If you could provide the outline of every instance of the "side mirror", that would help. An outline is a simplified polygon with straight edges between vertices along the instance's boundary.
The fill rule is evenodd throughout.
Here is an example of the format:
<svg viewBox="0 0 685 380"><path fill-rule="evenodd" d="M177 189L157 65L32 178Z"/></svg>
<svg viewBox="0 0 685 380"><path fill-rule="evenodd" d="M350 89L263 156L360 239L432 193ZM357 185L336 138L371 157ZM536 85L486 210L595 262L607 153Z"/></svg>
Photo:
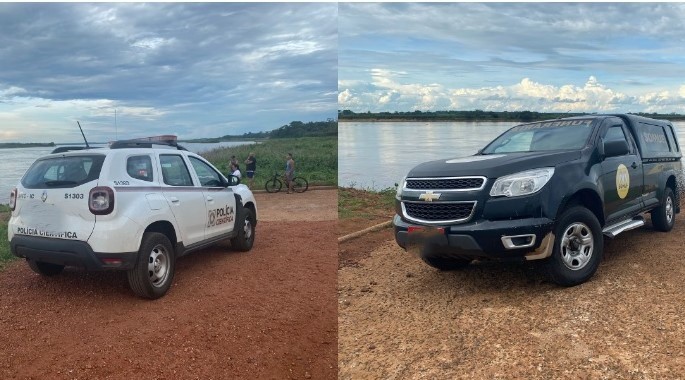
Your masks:
<svg viewBox="0 0 685 380"><path fill-rule="evenodd" d="M226 185L227 187L230 186L235 186L240 184L240 178L236 176L231 175L227 175L227 179L228 181Z"/></svg>
<svg viewBox="0 0 685 380"><path fill-rule="evenodd" d="M604 153L605 157L609 157L622 156L628 154L630 150L626 141L624 140L613 140L611 141L607 141L603 143Z"/></svg>

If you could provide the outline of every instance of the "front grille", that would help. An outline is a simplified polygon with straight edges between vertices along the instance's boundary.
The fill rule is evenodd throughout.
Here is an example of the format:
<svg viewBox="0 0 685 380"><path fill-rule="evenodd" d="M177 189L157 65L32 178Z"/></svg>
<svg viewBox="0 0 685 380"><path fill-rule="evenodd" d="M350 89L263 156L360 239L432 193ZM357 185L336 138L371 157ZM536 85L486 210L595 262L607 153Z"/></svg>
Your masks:
<svg viewBox="0 0 685 380"><path fill-rule="evenodd" d="M404 202L403 205L408 217L418 220L431 222L448 221L464 221L470 217L476 202L454 203L447 203L443 202L433 203L424 202L416 203Z"/></svg>
<svg viewBox="0 0 685 380"><path fill-rule="evenodd" d="M481 188L484 182L484 178L480 177L464 177L460 178L445 178L423 179L412 179L408 178L406 181L406 189L427 190L433 190L437 189L444 190L475 190Z"/></svg>

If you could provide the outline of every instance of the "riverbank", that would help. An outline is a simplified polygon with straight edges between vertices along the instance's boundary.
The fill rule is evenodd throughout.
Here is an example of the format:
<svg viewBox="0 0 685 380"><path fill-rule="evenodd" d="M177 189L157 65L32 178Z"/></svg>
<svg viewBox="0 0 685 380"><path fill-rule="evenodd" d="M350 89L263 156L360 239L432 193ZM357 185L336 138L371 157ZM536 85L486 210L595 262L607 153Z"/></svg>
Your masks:
<svg viewBox="0 0 685 380"><path fill-rule="evenodd" d="M243 177L243 183L247 183L244 163L250 152L254 152L257 160L257 167L253 189L263 189L266 182L277 172L282 176L285 166L285 157L287 153L292 153L295 161L296 175L306 178L310 185L336 185L338 176L338 139L334 136L328 137L314 137L271 139L259 143L234 147L217 149L201 154L224 174L228 173L231 156L235 155L238 160Z"/></svg>
<svg viewBox="0 0 685 380"><path fill-rule="evenodd" d="M682 359L685 328L678 313L685 305L682 296L685 287L680 279L685 274L681 264L681 237L685 230L685 218L679 213L674 229L668 233L653 231L648 216L646 226L604 241L604 258L595 276L585 284L570 288L562 288L544 281L524 264L477 262L460 271L439 272L398 247L394 240L392 227L339 244L338 297L338 379L374 378L460 378L465 372L476 378L576 379L581 378L677 378L684 368ZM390 195L351 189L339 189L339 237L355 225L347 222L357 220L357 231L394 212L387 205Z"/></svg>
<svg viewBox="0 0 685 380"><path fill-rule="evenodd" d="M55 142L50 142L52 143L0 143L0 149L25 148L42 147L55 147Z"/></svg>

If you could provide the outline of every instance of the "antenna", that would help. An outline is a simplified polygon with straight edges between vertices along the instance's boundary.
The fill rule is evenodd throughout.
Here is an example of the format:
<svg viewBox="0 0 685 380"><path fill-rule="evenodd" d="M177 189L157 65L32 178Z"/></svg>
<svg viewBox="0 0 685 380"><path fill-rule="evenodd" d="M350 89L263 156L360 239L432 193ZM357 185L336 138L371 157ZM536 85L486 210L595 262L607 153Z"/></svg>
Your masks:
<svg viewBox="0 0 685 380"><path fill-rule="evenodd" d="M86 146L86 148L90 148L88 142L80 125L80 123L81 122L77 121L78 126L84 139Z"/></svg>

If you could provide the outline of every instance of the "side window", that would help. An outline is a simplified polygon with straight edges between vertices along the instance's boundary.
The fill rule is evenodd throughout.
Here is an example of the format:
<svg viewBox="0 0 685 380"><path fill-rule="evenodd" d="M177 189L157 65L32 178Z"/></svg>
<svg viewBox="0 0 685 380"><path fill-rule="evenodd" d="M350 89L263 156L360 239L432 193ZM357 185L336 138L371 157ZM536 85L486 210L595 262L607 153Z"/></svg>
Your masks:
<svg viewBox="0 0 685 380"><path fill-rule="evenodd" d="M671 147L671 151L674 152L679 152L679 144L677 143L677 139L672 126L667 126L669 127L666 127L669 144Z"/></svg>
<svg viewBox="0 0 685 380"><path fill-rule="evenodd" d="M162 170L162 176L165 184L173 186L193 186L193 183L190 174L182 156L178 155L160 155L160 162Z"/></svg>
<svg viewBox="0 0 685 380"><path fill-rule="evenodd" d="M640 126L640 137L644 145L646 152L654 154L663 153L668 153L671 151L668 140L666 136L664 128L662 126L652 125L641 123Z"/></svg>
<svg viewBox="0 0 685 380"><path fill-rule="evenodd" d="M604 141L610 141L623 140L627 142L628 142L626 138L623 130L621 126L617 125L609 128L606 133L604 139Z"/></svg>
<svg viewBox="0 0 685 380"><path fill-rule="evenodd" d="M201 186L210 187L217 187L222 185L222 181L220 176L217 172L204 162L197 158L190 156L189 158L192 165L200 181Z"/></svg>
<svg viewBox="0 0 685 380"><path fill-rule="evenodd" d="M153 178L152 163L150 156L146 155L140 156L132 156L127 159L127 172L130 177L141 180L145 181L152 182Z"/></svg>

